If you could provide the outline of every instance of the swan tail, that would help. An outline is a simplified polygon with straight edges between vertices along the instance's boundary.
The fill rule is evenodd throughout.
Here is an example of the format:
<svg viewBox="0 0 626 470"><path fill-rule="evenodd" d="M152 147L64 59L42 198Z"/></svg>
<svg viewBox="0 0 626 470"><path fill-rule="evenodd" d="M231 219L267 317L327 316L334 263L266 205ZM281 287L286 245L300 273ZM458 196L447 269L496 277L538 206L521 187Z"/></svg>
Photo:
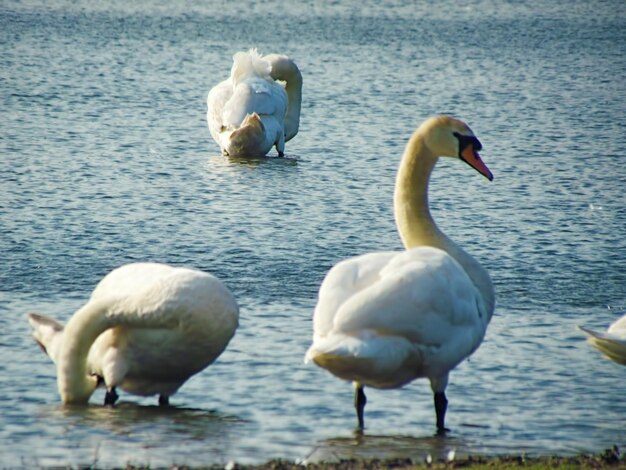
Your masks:
<svg viewBox="0 0 626 470"><path fill-rule="evenodd" d="M27 319L32 329L32 336L41 349L45 353L56 363L63 330L64 328L63 324L51 318L35 313L27 313Z"/></svg>
<svg viewBox="0 0 626 470"><path fill-rule="evenodd" d="M271 147L267 146L266 130L261 118L256 112L246 115L239 128L231 132L225 150L230 156L264 156Z"/></svg>
<svg viewBox="0 0 626 470"><path fill-rule="evenodd" d="M617 338L609 333L597 332L581 326L577 327L589 335L588 340L589 343L600 351L608 358L619 364L626 365L626 340Z"/></svg>
<svg viewBox="0 0 626 470"><path fill-rule="evenodd" d="M332 334L323 338L316 338L314 342L305 355L305 363L312 362L330 372L334 375L343 379L378 388L395 388L407 383L415 377L415 367L408 376L405 372L407 363L415 359L412 355L412 348L406 339L398 337L377 335L369 332L362 332L357 336L338 334Z"/></svg>

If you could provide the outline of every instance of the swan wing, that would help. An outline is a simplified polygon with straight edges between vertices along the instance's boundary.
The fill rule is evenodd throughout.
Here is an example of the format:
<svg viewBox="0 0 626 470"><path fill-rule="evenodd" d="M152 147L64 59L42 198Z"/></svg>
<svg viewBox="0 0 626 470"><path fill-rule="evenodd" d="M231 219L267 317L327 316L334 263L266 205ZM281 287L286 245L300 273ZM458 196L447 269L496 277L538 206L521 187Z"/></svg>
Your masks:
<svg viewBox="0 0 626 470"><path fill-rule="evenodd" d="M418 376L442 376L473 352L482 341L488 320L479 292L459 264L445 252L435 248L422 247L397 253L375 253L351 259L339 264L329 273L320 290L320 297L314 316L314 342L306 356L341 377L380 387L395 387L407 382Z"/></svg>
<svg viewBox="0 0 626 470"><path fill-rule="evenodd" d="M453 328L476 327L477 336L481 338L486 326L484 319L486 315L481 310L480 295L466 273L455 260L442 250L428 247L422 247L399 253L388 262L379 273L379 280L347 299L340 307L334 319L334 329L345 332L369 329L405 338L412 342L427 345L441 346L449 339Z"/></svg>
<svg viewBox="0 0 626 470"><path fill-rule="evenodd" d="M380 272L384 267L398 252L389 252L370 253L340 261L328 272L319 290L318 299L313 318L314 328L314 336L323 338L333 330L335 317L341 306L349 299L361 291L366 289L380 280Z"/></svg>
<svg viewBox="0 0 626 470"><path fill-rule="evenodd" d="M446 339L448 328L458 326L479 325L484 329L484 314L480 306L479 293L465 272L454 259L441 250L427 246L401 252L376 252L339 262L327 275L320 289L318 301L314 315L314 333L318 336L324 336L332 331L351 332L362 330L377 330L427 344L440 344Z"/></svg>
<svg viewBox="0 0 626 470"><path fill-rule="evenodd" d="M238 307L234 298L228 289L215 277L208 273L191 269L156 263L134 263L123 266L112 271L100 281L92 293L89 304L97 305L111 319L119 319L120 324L133 328L174 328L183 330L191 336L208 333L218 325L218 330L235 328L238 321Z"/></svg>
<svg viewBox="0 0 626 470"><path fill-rule="evenodd" d="M271 81L256 77L242 82L235 86L232 95L224 105L222 116L223 125L227 127L238 127L249 114L256 113L260 116L272 116L283 123L287 105L287 96L283 87Z"/></svg>
<svg viewBox="0 0 626 470"><path fill-rule="evenodd" d="M207 99L207 122L211 135L215 141L219 143L219 135L222 131L224 127L223 112L224 106L232 96L233 92L233 88L229 78L221 82L210 90Z"/></svg>

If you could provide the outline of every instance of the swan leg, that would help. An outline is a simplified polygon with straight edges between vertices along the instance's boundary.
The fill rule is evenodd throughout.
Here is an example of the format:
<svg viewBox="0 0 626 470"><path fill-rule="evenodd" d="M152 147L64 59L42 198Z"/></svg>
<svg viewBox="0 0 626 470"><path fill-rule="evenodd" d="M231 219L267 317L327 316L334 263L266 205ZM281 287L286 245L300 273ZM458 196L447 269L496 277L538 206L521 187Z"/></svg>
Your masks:
<svg viewBox="0 0 626 470"><path fill-rule="evenodd" d="M169 396L167 395L159 395L159 396L158 400L159 406L169 406Z"/></svg>
<svg viewBox="0 0 626 470"><path fill-rule="evenodd" d="M445 416L447 408L448 401L446 397L445 392L434 392L434 402L436 414L437 428L437 434L442 435L449 431L449 429L445 428Z"/></svg>
<svg viewBox="0 0 626 470"><path fill-rule="evenodd" d="M276 144L276 148L279 157L284 157L285 137L283 133L279 139L279 140Z"/></svg>
<svg viewBox="0 0 626 470"><path fill-rule="evenodd" d="M113 406L119 397L115 389L115 387L112 387L107 389L104 400L104 405L107 406Z"/></svg>
<svg viewBox="0 0 626 470"><path fill-rule="evenodd" d="M360 430L364 429L364 410L367 400L367 399L364 393L363 386L359 384L355 384L355 391L354 402L357 414L358 422L358 426Z"/></svg>

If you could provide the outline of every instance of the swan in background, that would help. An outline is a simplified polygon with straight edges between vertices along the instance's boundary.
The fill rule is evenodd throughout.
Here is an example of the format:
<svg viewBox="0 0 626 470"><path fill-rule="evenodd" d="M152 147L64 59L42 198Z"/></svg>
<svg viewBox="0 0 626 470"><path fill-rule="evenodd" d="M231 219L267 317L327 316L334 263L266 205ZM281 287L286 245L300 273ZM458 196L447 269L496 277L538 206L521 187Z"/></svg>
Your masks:
<svg viewBox="0 0 626 470"><path fill-rule="evenodd" d="M396 252L373 252L341 261L328 272L321 286L313 320L313 342L305 355L305 362L311 361L340 378L354 382L355 388L355 404L359 428L364 428L363 414L366 401L364 386L385 389L400 387L420 377L428 377L433 392L438 433L445 433L445 415L447 407L446 388L450 371L476 350L482 341L494 310L495 296L489 274L479 263L444 234L435 223L429 211L428 198L428 184L431 173L440 156L456 157L466 162L490 180L494 177L478 155L481 145L469 127L461 121L447 116L438 116L426 120L414 133L407 144L397 175L394 198L395 220L406 251Z"/></svg>
<svg viewBox="0 0 626 470"><path fill-rule="evenodd" d="M275 145L279 156L283 156L285 144L298 133L301 104L302 76L296 64L285 55L271 54L262 58L254 48L247 52L238 52L233 57L233 64L230 77L217 85L209 92L207 100L207 122L212 137L219 145L224 155L250 157L264 157Z"/></svg>
<svg viewBox="0 0 626 470"><path fill-rule="evenodd" d="M196 270L153 263L132 263L113 270L98 283L88 302L73 315L65 327L59 322L38 314L28 314L34 338L56 365L58 390L64 404L86 404L98 385L106 386L105 404L112 405L117 399L117 387L129 393L144 396L159 395L159 403L167 406L170 397L193 375L207 367L222 353L233 336L238 325L239 309L231 292L213 275Z"/></svg>
<svg viewBox="0 0 626 470"><path fill-rule="evenodd" d="M606 332L596 332L585 327L579 326L580 329L589 335L588 339L589 343L602 352L608 358L619 364L626 365L626 314L611 324Z"/></svg>

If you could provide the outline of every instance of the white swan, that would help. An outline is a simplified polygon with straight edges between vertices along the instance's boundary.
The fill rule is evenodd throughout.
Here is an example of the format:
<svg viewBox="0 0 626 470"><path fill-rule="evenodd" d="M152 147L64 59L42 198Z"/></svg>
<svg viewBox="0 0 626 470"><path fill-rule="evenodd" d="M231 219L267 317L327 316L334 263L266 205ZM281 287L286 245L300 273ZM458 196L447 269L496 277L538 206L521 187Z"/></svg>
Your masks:
<svg viewBox="0 0 626 470"><path fill-rule="evenodd" d="M285 142L293 138L298 132L301 104L302 76L296 64L284 55L273 54L262 57L253 49L247 52L238 52L233 57L233 64L230 77L217 85L209 92L207 100L207 120L210 133L225 155L257 157L264 156L275 146L280 157L284 152ZM285 82L284 86L275 80Z"/></svg>
<svg viewBox="0 0 626 470"><path fill-rule="evenodd" d="M186 380L212 363L223 352L238 327L238 306L230 291L213 275L195 270L153 263L133 263L113 270L98 283L88 302L73 315L65 327L56 321L37 314L28 315L35 339L56 365L58 389L63 403L86 403L99 383L106 386L105 404L114 404L117 398L116 387L133 394L147 396L158 394L160 404L164 405Z"/></svg>
<svg viewBox="0 0 626 470"><path fill-rule="evenodd" d="M588 342L602 352L608 358L619 364L626 365L626 314L611 324L606 332L597 332L579 325L580 329L589 335Z"/></svg>
<svg viewBox="0 0 626 470"><path fill-rule="evenodd" d="M441 155L461 158L490 180L494 178L478 155L481 145L467 124L447 116L438 116L427 120L414 132L406 147L397 176L394 199L394 210L397 227L407 251L398 252L375 252L341 261L329 271L321 286L313 320L314 328L313 343L305 355L305 362L311 361L340 378L355 382L355 405L360 429L364 427L363 412L366 401L363 387L398 388L419 377L429 378L434 395L437 429L440 434L446 431L444 423L447 404L445 393L449 372L479 347L494 310L495 296L489 274L477 261L447 237L436 225L429 211L428 198L428 184L431 172Z"/></svg>

